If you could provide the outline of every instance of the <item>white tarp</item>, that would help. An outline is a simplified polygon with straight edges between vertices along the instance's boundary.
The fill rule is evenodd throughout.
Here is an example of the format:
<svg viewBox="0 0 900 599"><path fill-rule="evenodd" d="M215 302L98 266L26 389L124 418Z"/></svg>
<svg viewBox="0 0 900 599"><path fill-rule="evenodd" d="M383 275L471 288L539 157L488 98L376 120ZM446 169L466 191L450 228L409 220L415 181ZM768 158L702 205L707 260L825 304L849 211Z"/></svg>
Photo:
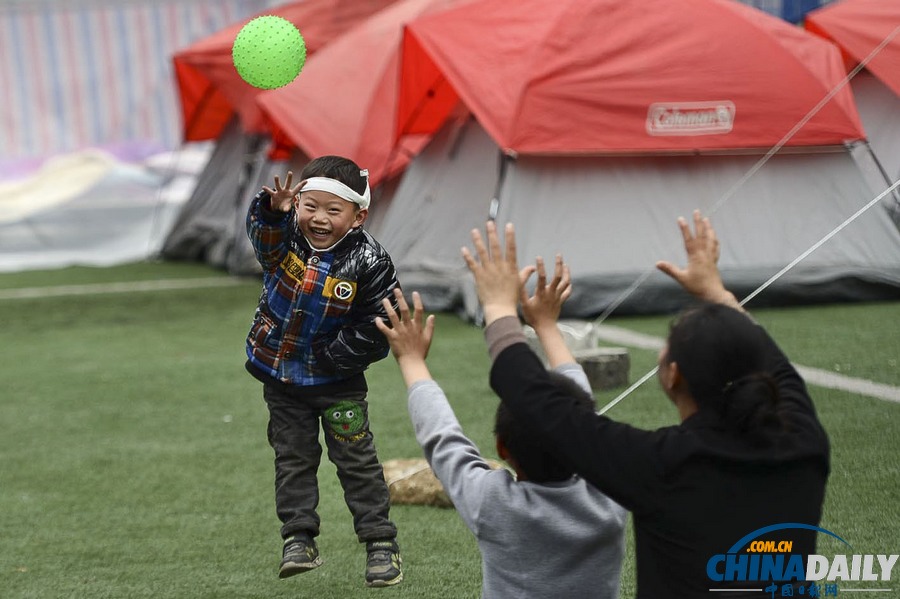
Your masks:
<svg viewBox="0 0 900 599"><path fill-rule="evenodd" d="M58 268L74 265L105 266L142 260L157 254L178 212L190 194L199 168L206 160L209 144L196 144L175 152L159 154L147 159L146 163L132 163L119 160L111 154L95 149L70 154L47 161L41 168L26 177L0 184L0 271Z"/></svg>

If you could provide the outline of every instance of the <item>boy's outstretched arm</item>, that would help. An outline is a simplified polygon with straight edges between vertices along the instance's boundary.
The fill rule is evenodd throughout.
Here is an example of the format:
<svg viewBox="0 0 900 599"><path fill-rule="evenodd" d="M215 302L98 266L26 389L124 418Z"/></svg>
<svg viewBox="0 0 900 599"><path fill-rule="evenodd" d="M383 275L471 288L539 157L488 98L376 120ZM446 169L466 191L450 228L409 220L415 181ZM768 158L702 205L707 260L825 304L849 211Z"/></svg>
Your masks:
<svg viewBox="0 0 900 599"><path fill-rule="evenodd" d="M412 313L400 290L395 290L394 294L398 306L396 310L384 299L389 324L382 318L376 319L376 326L385 336L397 361L408 389L407 406L415 435L430 466L462 519L471 530L478 530L482 503L485 497L484 488L486 480L498 474L482 456L478 448L464 433L441 387L432 379L425 361L433 337L434 315L425 318L419 293L412 294L413 309Z"/></svg>
<svg viewBox="0 0 900 599"><path fill-rule="evenodd" d="M415 382L432 379L425 360L433 337L434 327L434 314L424 318L424 309L418 291L412 293L413 307L412 314L400 288L395 288L393 292L399 308L395 311L389 299L385 297L382 301L390 323L390 328L380 316L375 321L377 328L386 337L400 369L407 387L411 387Z"/></svg>
<svg viewBox="0 0 900 599"><path fill-rule="evenodd" d="M535 331L547 357L551 368L555 368L561 365L576 362L557 325L562 306L571 293L571 281L569 269L564 263L561 255L556 256L553 278L548 282L542 257L536 258L536 267L527 267L521 271L521 277L525 282L533 272L537 272L537 282L533 295L529 297L523 287L521 293L521 305L525 320Z"/></svg>

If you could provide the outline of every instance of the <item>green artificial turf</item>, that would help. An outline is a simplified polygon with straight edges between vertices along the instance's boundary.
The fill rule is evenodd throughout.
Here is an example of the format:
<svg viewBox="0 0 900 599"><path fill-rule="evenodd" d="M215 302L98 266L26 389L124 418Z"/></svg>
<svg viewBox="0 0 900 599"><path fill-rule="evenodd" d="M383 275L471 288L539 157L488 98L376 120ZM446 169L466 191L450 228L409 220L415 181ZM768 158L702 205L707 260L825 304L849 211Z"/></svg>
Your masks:
<svg viewBox="0 0 900 599"><path fill-rule="evenodd" d="M274 507L272 452L265 439L266 413L259 386L243 369L243 343L259 291L259 282L252 278L228 287L0 300L0 398L0 596L7 598L161 598L398 597L479 597L481 581L480 560L474 540L453 510L401 505L391 509L399 528L405 568L405 583L390 590L363 588L364 549L357 543L333 468L326 460L320 470L322 533L318 541L325 564L317 570L285 581L276 576L281 547ZM822 525L849 540L856 553L900 553L900 463L896 449L900 441L900 405L813 386L814 400L832 441L833 468ZM755 313L797 363L870 378L884 384L900 385L897 373L899 303L792 308ZM489 458L495 458L491 430L496 401L487 384L488 362L479 328L442 313L429 362L466 430ZM421 456L405 410L405 389L392 357L369 369L371 420L381 460ZM82 268L0 275L0 289L142 280L222 276L205 266L150 263L105 269ZM609 416L649 428L674 424L677 415L651 380L610 411ZM613 318L608 323L663 336L669 317ZM654 366L656 352L631 349L632 381ZM626 557L621 597L634 595L633 556ZM622 390L597 392L600 406ZM790 489L772 489L773 500ZM822 552L842 552L823 543Z"/></svg>

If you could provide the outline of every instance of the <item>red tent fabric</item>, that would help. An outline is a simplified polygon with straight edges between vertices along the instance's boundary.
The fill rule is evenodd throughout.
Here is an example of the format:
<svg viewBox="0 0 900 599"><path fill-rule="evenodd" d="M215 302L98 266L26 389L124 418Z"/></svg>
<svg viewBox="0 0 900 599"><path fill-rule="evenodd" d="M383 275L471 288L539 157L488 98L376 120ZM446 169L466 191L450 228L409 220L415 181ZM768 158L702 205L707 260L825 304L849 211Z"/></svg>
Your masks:
<svg viewBox="0 0 900 599"><path fill-rule="evenodd" d="M433 132L460 98L503 150L525 153L560 154L711 151L770 148L782 139L845 75L840 55L836 46L767 14L731 0L644 0L636 3L617 0L475 0L411 22L404 36L398 134ZM789 145L820 146L865 138L849 87L845 87L790 140Z"/></svg>
<svg viewBox="0 0 900 599"><path fill-rule="evenodd" d="M275 158L286 158L295 146L311 157L329 154L345 155L369 170L370 182L374 185L400 172L429 139L430 135L404 135L395 143L395 121L397 106L401 41L404 25L419 16L451 5L455 0L402 0L361 23L330 43L311 59L296 80L287 86L261 94L257 99L273 134Z"/></svg>
<svg viewBox="0 0 900 599"><path fill-rule="evenodd" d="M181 105L184 141L198 141L217 138L236 111L246 131L259 133L265 130L255 99L263 90L252 87L241 79L233 65L231 52L235 36L247 22L258 15L254 15L190 46L174 55L173 62ZM305 40L308 55L312 55L328 42L348 29L396 0L306 0L287 4L262 13L283 17L297 26Z"/></svg>
<svg viewBox="0 0 900 599"><path fill-rule="evenodd" d="M900 0L843 0L808 13L805 19L806 29L833 41L838 45L849 59L849 63L854 66L863 60L885 40L889 38L888 43L867 63L866 68L900 97Z"/></svg>

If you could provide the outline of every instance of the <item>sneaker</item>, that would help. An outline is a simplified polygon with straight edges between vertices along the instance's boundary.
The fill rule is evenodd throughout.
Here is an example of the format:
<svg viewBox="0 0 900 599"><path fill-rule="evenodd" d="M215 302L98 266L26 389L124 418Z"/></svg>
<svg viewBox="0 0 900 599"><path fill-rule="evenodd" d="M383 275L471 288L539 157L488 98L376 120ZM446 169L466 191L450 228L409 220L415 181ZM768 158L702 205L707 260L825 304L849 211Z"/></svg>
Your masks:
<svg viewBox="0 0 900 599"><path fill-rule="evenodd" d="M394 539L386 539L388 540L371 541L366 544L367 554L367 560L365 578L365 584L369 587L385 587L395 585L401 582L403 578L401 567L402 562L398 545Z"/></svg>
<svg viewBox="0 0 900 599"><path fill-rule="evenodd" d="M282 560L279 573L279 578L285 578L317 568L323 563L319 555L315 541L305 535L295 535L285 539L284 543Z"/></svg>

